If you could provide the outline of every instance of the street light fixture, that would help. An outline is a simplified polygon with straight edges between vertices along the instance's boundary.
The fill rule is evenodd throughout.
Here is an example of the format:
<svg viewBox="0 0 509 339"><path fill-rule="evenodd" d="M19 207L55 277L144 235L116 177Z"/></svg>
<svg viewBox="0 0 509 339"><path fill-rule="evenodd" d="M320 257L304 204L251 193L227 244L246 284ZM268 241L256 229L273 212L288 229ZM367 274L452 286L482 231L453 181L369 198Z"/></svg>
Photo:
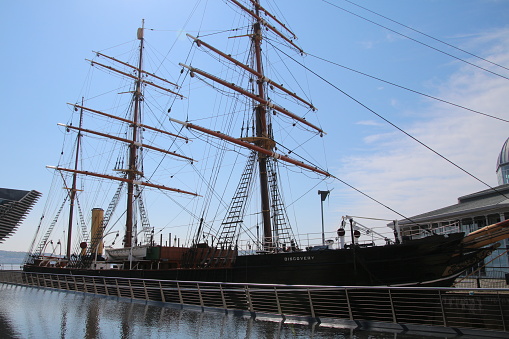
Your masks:
<svg viewBox="0 0 509 339"><path fill-rule="evenodd" d="M323 203L329 194L330 192L330 190L326 191L322 191L318 190L318 193L321 197L321 211L322 229L322 245L325 245L325 239L324 224L323 207Z"/></svg>

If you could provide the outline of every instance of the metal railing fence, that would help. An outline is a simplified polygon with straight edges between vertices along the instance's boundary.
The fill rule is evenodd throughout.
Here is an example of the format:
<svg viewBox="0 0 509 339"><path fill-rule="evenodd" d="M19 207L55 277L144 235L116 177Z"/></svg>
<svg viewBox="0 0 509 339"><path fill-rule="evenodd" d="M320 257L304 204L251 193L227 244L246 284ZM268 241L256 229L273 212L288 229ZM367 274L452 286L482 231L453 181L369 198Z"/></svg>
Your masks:
<svg viewBox="0 0 509 339"><path fill-rule="evenodd" d="M125 298L137 299L184 305L229 310L242 310L257 314L269 314L278 315L284 318L291 316L311 318L315 321L324 322L328 320L365 321L386 323L500 331L509 332L509 289L416 288L392 287L362 287L304 286L175 281L91 276L44 274L16 271L2 271L0 275L0 282L12 283Z"/></svg>

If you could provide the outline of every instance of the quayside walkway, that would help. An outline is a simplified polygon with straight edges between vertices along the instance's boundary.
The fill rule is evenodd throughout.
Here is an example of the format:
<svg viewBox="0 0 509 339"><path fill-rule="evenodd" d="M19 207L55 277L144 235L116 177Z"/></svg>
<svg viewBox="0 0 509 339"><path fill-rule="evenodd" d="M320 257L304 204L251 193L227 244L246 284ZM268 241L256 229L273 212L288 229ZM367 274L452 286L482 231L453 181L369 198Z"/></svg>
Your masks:
<svg viewBox="0 0 509 339"><path fill-rule="evenodd" d="M217 310L261 318L277 318L283 321L305 321L322 326L335 326L339 327L412 333L435 333L448 336L471 336L487 338L509 338L509 289L498 288L492 289L373 287L302 286L173 281L29 273L18 271L0 271L0 283L16 284L94 294L118 298L164 303L183 308L197 308L203 310Z"/></svg>

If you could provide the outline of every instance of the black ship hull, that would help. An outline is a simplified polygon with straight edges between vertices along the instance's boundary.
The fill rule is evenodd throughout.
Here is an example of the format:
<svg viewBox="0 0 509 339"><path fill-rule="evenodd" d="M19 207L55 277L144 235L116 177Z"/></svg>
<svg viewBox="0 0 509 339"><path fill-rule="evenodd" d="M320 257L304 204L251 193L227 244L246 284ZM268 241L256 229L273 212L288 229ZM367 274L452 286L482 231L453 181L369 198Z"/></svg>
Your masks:
<svg viewBox="0 0 509 339"><path fill-rule="evenodd" d="M135 278L166 280L197 281L275 284L302 285L359 286L451 286L457 276L483 259L491 253L492 249L465 250L462 245L463 233L448 235L435 235L401 244L367 247L357 247L346 249L332 249L249 255L238 255L231 267L206 267L162 269L88 269L49 267L25 265L24 270L28 272Z"/></svg>

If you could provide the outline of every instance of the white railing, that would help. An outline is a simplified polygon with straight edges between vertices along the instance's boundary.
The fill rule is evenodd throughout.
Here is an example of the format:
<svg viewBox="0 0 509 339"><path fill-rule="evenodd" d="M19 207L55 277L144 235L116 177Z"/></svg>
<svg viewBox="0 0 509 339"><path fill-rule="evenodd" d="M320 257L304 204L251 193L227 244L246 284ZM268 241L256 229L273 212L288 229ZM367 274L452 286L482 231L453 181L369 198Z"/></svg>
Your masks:
<svg viewBox="0 0 509 339"><path fill-rule="evenodd" d="M349 228L347 229L344 237L338 237L336 231L332 232L325 232L324 236L327 246L332 249L339 249L350 245L352 241ZM298 240L301 251L310 247L325 245L322 242L322 233L308 233L306 234L300 234L295 236L296 240ZM374 233L367 234L364 230L360 237L355 240L358 245L369 245L374 244L381 245L386 244L386 239L394 240L392 234L386 238L381 237ZM255 254L258 250L262 250L264 247L260 244L253 243L253 241L245 240L239 240L238 245L239 253L244 253ZM291 244L284 244L284 249L281 243L279 248L273 249L276 251L290 250Z"/></svg>
<svg viewBox="0 0 509 339"><path fill-rule="evenodd" d="M147 300L196 307L228 310L244 310L252 315L263 314L272 314L283 318L298 317L318 322L348 322L357 326L363 322L382 324L397 324L404 328L413 325L429 328L453 328L457 332L490 330L490 333L506 335L509 328L509 289L419 288L304 286L178 281L88 276L47 274L16 271L2 271L0 275L0 282L10 283L96 294L114 297Z"/></svg>
<svg viewBox="0 0 509 339"><path fill-rule="evenodd" d="M0 263L0 270L19 270L22 268L23 264L17 263Z"/></svg>

